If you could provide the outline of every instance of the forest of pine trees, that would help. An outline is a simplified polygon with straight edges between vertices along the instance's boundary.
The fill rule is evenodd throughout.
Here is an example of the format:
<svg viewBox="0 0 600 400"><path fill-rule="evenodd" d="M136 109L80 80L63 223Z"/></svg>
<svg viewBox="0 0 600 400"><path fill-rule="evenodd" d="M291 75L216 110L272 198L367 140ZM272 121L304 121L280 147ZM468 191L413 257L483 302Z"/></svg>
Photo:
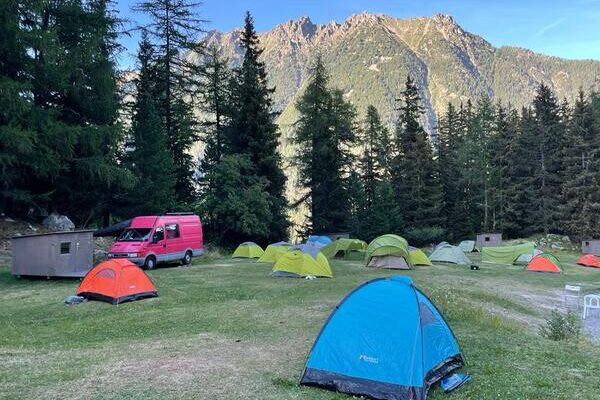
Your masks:
<svg viewBox="0 0 600 400"><path fill-rule="evenodd" d="M78 226L101 226L137 215L182 210L196 210L204 221L207 240L227 247L249 239L264 244L294 235L346 231L366 241L389 232L401 234L416 245L468 238L481 231L500 231L509 237L523 237L538 233L563 233L575 238L600 237L600 94L582 89L573 104L557 98L547 85L540 84L529 106L519 109L484 98L447 105L446 112L438 117L435 136L423 128L422 92L409 75L397 97L396 124L387 127L374 106L358 111L339 89L334 87L320 57L313 61L310 78L295 106L299 116L289 136L296 153L284 161L280 150L281 134L276 122L277 113L260 43L250 14L246 14L239 47L243 53L241 64L233 66L217 47L202 43L204 21L200 17L200 5L190 0L144 0L133 7L144 15L134 72L125 80L115 61L123 50L117 44L122 25L108 0L0 1L0 210L3 214L34 220L54 211L70 216ZM284 168L294 168L298 173L299 200L289 205ZM290 226L289 215L298 207L309 211L302 226ZM199 141L204 147L199 158L192 153L192 146Z"/></svg>

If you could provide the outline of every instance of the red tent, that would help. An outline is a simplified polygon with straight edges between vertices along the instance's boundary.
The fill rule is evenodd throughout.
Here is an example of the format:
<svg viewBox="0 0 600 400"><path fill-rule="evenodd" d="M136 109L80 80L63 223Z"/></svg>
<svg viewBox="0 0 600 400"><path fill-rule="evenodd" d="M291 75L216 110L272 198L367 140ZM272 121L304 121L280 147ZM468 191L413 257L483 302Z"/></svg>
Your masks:
<svg viewBox="0 0 600 400"><path fill-rule="evenodd" d="M554 261L547 257L543 253L534 257L527 265L526 270L534 272L542 272L559 273L562 271L559 267Z"/></svg>
<svg viewBox="0 0 600 400"><path fill-rule="evenodd" d="M587 254L583 255L578 259L576 263L584 266L591 267L600 268L600 259L594 255L592 254Z"/></svg>
<svg viewBox="0 0 600 400"><path fill-rule="evenodd" d="M77 291L77 295L92 300L100 300L115 304L152 297L157 297L158 294L155 287L145 272L131 262L125 259L113 259L99 264L89 271L81 283Z"/></svg>

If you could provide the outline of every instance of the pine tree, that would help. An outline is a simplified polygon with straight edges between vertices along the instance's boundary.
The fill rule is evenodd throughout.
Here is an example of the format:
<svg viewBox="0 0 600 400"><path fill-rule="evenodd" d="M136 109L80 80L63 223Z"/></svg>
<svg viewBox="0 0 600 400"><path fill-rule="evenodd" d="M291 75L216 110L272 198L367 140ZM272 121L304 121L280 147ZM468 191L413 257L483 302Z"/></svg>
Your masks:
<svg viewBox="0 0 600 400"><path fill-rule="evenodd" d="M257 180L264 179L267 184L266 188L273 217L269 229L267 240L274 241L287 237L287 229L289 225L287 218L287 202L284 195L284 189L286 178L282 170L282 160L278 149L280 133L274 119L272 96L274 89L269 87L265 65L260 59L262 52L252 18L248 12L245 19L245 26L241 38L241 45L244 55L241 66L235 69L231 83L231 99L227 116L229 120L226 130L227 146L227 151L232 154L248 155L252 168L246 173L257 176Z"/></svg>
<svg viewBox="0 0 600 400"><path fill-rule="evenodd" d="M535 143L533 149L533 159L535 163L531 182L535 191L531 212L532 216L532 225L535 230L547 233L559 228L557 223L560 219L558 208L560 201L560 176L561 162L560 158L563 132L564 127L561 123L559 106L556 97L548 86L540 84L533 102L534 131Z"/></svg>
<svg viewBox="0 0 600 400"><path fill-rule="evenodd" d="M172 129L170 137L168 135L166 144L172 157L172 162L176 179L175 188L175 193L181 207L188 207L196 199L195 179L194 181L195 163L194 157L189 151L194 143L199 139L197 132L197 122L194 115L193 107L185 99L185 90L181 87L175 87L175 98L172 104L171 110L172 116Z"/></svg>
<svg viewBox="0 0 600 400"><path fill-rule="evenodd" d="M270 230L273 224L272 204L269 200L273 197L266 195L268 183L265 178L246 173L254 168L248 154L227 154L214 167L207 172L207 180L221 182L220 185L215 186L215 190L204 195L200 206L201 210L209 210L215 221L219 223L215 230L217 236L212 237L215 243L226 246L233 246L245 241L252 239L266 246L272 235Z"/></svg>
<svg viewBox="0 0 600 400"><path fill-rule="evenodd" d="M227 83L231 78L228 60L223 57L219 49L214 45L209 47L200 69L201 100L200 107L206 117L200 124L201 139L205 145L203 155L199 161L199 172L198 183L200 187L200 205L204 203L219 190L218 186L223 182L208 179L215 176L211 172L223 158L225 154L225 129L227 122L225 117L229 100L229 87ZM212 232L215 237L221 237L221 224L209 208L203 211L205 229Z"/></svg>
<svg viewBox="0 0 600 400"><path fill-rule="evenodd" d="M222 55L218 47L212 45L207 50L206 56L200 68L201 100L200 109L209 116L200 123L202 133L201 139L205 143L204 156L202 160L201 169L205 171L218 162L224 154L225 150L225 129L227 122L225 119L230 95L228 83L231 78L231 72L229 68L229 60Z"/></svg>
<svg viewBox="0 0 600 400"><path fill-rule="evenodd" d="M400 209L395 195L393 186L387 178L376 184L374 200L369 215L365 216L368 218L368 226L365 230L363 238L368 241L372 240L378 236L392 232L396 232L399 226L404 226Z"/></svg>
<svg viewBox="0 0 600 400"><path fill-rule="evenodd" d="M482 97L478 101L474 112L467 111L468 119L465 120L465 134L459 154L463 170L461 183L467 194L467 212L471 225L470 232L474 233L484 230L488 232L491 228L490 207L491 170L490 159L490 145L493 128L493 121L494 113L493 106L488 97Z"/></svg>
<svg viewBox="0 0 600 400"><path fill-rule="evenodd" d="M328 78L320 57L318 57L312 70L311 78L302 96L296 104L300 116L296 124L292 141L297 147L297 153L292 163L299 168L300 184L307 189L305 197L300 201L307 201L311 208L310 223L307 227L308 233L315 232L319 233L343 230L347 230L349 205L346 195L346 181L351 163L349 145L354 142L355 132L354 122L355 112L351 104L345 101L341 91L328 89Z"/></svg>
<svg viewBox="0 0 600 400"><path fill-rule="evenodd" d="M513 183L513 178L515 175L515 166L519 161L515 155L518 154L517 143L517 137L519 126L519 120L518 113L511 106L506 107L501 104L497 104L494 119L494 135L490 142L491 152L491 164L492 168L490 178L492 185L490 196L492 213L491 230L503 232L508 237L515 237L517 229L517 227L511 218L510 211L511 206L508 194Z"/></svg>
<svg viewBox="0 0 600 400"><path fill-rule="evenodd" d="M536 233L536 228L533 224L534 220L532 212L537 191L533 183L535 170L537 166L536 151L537 142L535 117L531 108L523 107L520 115L518 134L515 138L514 155L512 170L512 176L506 190L507 205L504 216L504 224L512 227L512 237L526 237Z"/></svg>
<svg viewBox="0 0 600 400"><path fill-rule="evenodd" d="M348 222L349 230L351 237L364 238L368 235L368 230L370 229L368 219L371 215L370 209L367 209L365 191L362 179L356 171L352 171L349 176L347 182L348 216L349 214Z"/></svg>
<svg viewBox="0 0 600 400"><path fill-rule="evenodd" d="M392 181L399 204L399 208L407 231L412 229L431 228L440 225L441 186L440 186L436 161L433 156L433 149L428 136L419 122L423 112L417 87L409 75L406 81L405 90L401 92L398 124L396 128L396 142L397 152L392 171Z"/></svg>
<svg viewBox="0 0 600 400"><path fill-rule="evenodd" d="M119 146L122 139L122 130L117 121L119 106L114 55L118 48L116 42L117 20L108 8L110 2L98 0L86 2L33 2L29 4L27 16L22 19L22 25L27 32L26 38L30 81L32 110L30 122L35 134L36 158L32 170L27 172L23 184L33 189L38 208L66 213L78 224L85 225L101 216L104 223L108 223L113 201L111 194L128 180L128 173L117 163Z"/></svg>
<svg viewBox="0 0 600 400"><path fill-rule="evenodd" d="M135 175L137 181L127 199L129 200L128 215L148 215L163 213L170 210L174 204L175 196L175 178L171 157L166 145L166 138L161 119L156 111L155 102L152 92L155 67L152 46L144 33L140 42L138 55L139 73L136 83L136 98L133 110L130 136L132 140L129 160L130 166Z"/></svg>
<svg viewBox="0 0 600 400"><path fill-rule="evenodd" d="M376 184L383 179L387 174L389 154L389 132L382 123L377 109L370 104L367 109L366 117L363 123L361 142L363 143L362 150L362 154L359 160L359 166L361 173L361 177L364 187L366 198L366 207L370 208L373 202Z"/></svg>
<svg viewBox="0 0 600 400"><path fill-rule="evenodd" d="M327 226L334 231L345 231L349 229L348 212L349 205L347 195L349 174L354 170L355 157L351 151L356 139L356 111L353 105L344 99L343 91L335 88L331 93L331 103L329 108L331 136L324 158L325 165L332 169L326 173L328 195L329 221L328 225L324 225L319 232L326 232Z"/></svg>
<svg viewBox="0 0 600 400"><path fill-rule="evenodd" d="M146 0L137 4L133 9L147 14L150 20L142 29L147 32L153 47L157 63L156 83L154 96L157 109L162 120L167 141L167 146L170 151L176 177L176 193L178 201L183 204L189 204L194 198L194 161L188 150L198 138L196 125L193 115L193 100L198 87L197 76L198 67L189 56L189 52L202 52L198 43L204 21L198 16L200 3L187 0Z"/></svg>
<svg viewBox="0 0 600 400"><path fill-rule="evenodd" d="M462 171L458 157L459 148L462 146L463 134L458 112L452 103L448 103L447 111L444 116L439 119L437 142L437 152L440 180L442 191L441 215L443 223L449 233L452 234L454 239L459 239L467 236L470 232L470 227L465 224L465 212L461 194L462 189L459 183Z"/></svg>
<svg viewBox="0 0 600 400"><path fill-rule="evenodd" d="M595 199L600 188L598 184L598 172L592 163L600 155L598 149L600 134L594 124L594 111L591 103L581 88L575 102L571 117L567 120L562 149L562 188L561 211L566 233L577 239L583 239L596 236L600 233L598 213L598 204ZM565 105L562 105L563 114L568 116Z"/></svg>
<svg viewBox="0 0 600 400"><path fill-rule="evenodd" d="M20 94L28 92L30 88L26 76L23 72L27 70L27 55L24 40L25 33L22 29L19 22L23 15L23 10L18 2L10 1L1 1L0 6L0 185L0 211L7 213L23 214L25 209L34 201L30 188L22 185L25 171L34 169L31 161L35 161L34 152L34 133L31 128L30 121L32 106L26 97Z"/></svg>

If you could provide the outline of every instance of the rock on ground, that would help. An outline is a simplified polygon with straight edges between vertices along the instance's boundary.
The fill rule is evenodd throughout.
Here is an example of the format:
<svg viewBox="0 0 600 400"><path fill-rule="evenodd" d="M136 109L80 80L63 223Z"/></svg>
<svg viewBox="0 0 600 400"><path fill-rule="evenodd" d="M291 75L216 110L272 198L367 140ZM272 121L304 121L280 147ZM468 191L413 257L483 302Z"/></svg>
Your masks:
<svg viewBox="0 0 600 400"><path fill-rule="evenodd" d="M50 215L43 220L43 225L48 229L54 231L67 231L74 230L75 226L73 222L66 216L55 213L51 213Z"/></svg>

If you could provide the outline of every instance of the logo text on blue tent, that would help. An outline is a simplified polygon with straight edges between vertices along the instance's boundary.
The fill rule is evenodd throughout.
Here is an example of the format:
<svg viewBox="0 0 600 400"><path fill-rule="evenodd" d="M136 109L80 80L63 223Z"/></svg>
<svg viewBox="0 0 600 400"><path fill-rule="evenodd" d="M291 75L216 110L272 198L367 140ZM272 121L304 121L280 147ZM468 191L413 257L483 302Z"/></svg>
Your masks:
<svg viewBox="0 0 600 400"><path fill-rule="evenodd" d="M368 363L379 364L379 359L376 357L369 356L362 354L359 357L359 359L363 361Z"/></svg>

